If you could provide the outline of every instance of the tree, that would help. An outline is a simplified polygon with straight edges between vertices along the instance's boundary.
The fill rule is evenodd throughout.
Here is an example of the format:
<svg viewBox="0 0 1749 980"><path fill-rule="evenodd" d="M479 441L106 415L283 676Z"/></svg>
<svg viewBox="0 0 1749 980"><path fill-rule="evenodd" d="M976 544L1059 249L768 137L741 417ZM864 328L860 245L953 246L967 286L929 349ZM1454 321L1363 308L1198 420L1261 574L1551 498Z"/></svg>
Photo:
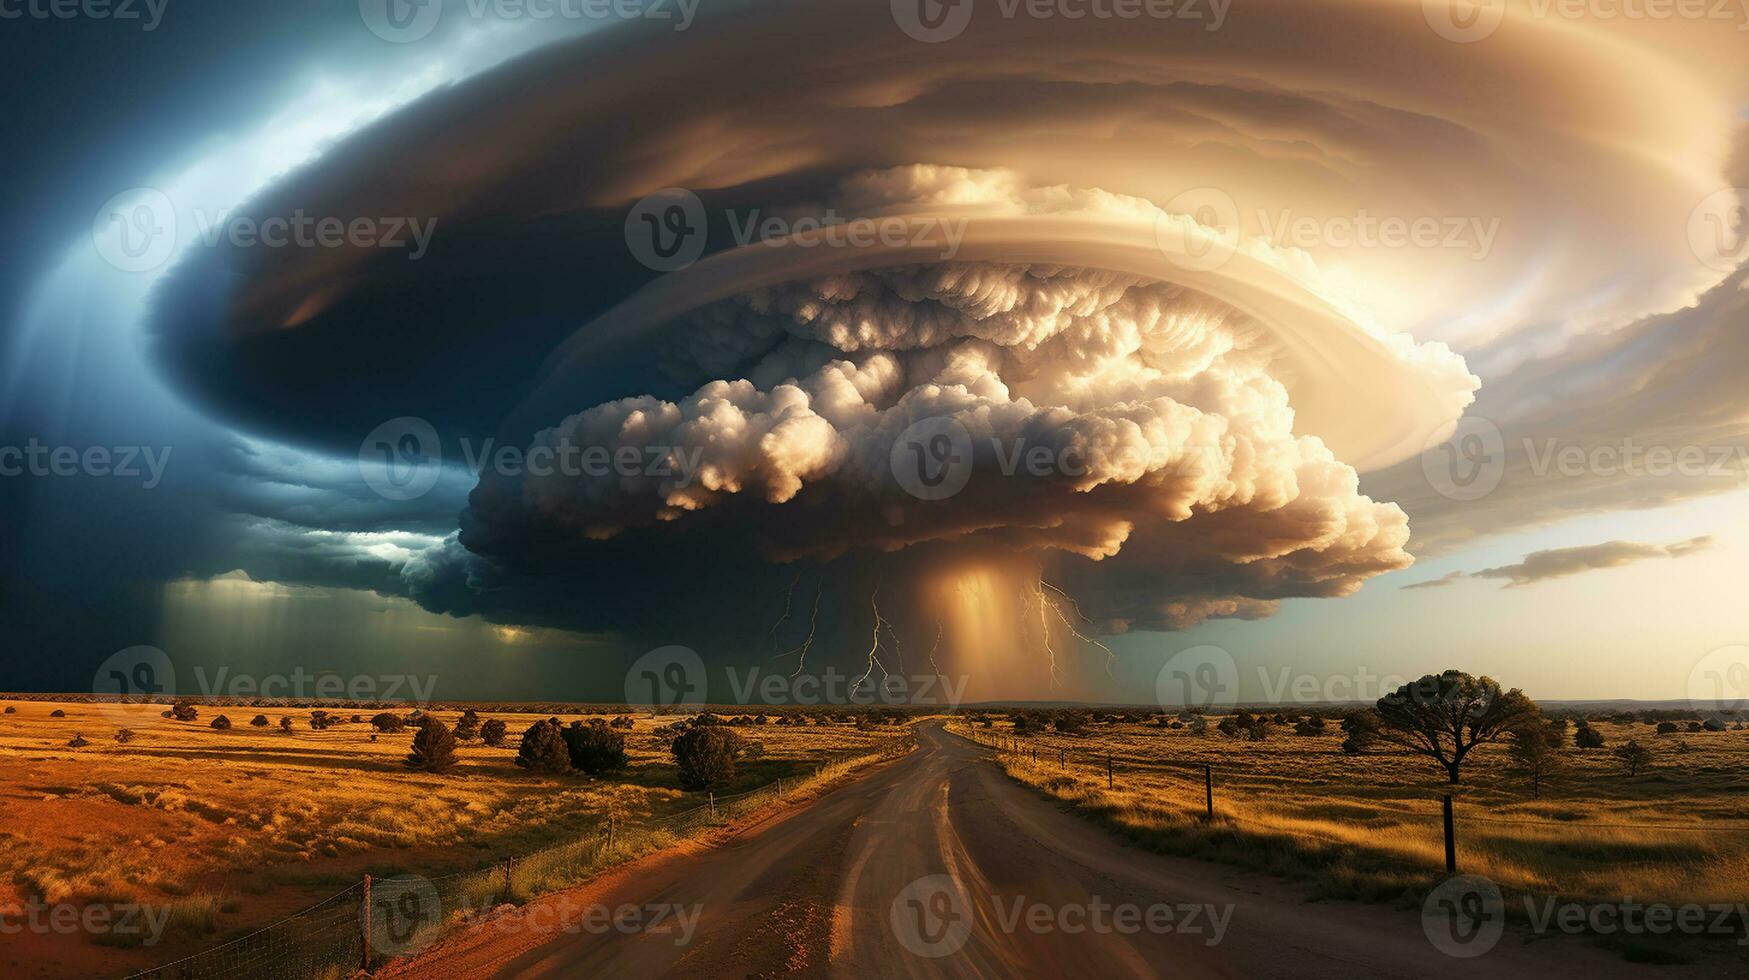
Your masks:
<svg viewBox="0 0 1749 980"><path fill-rule="evenodd" d="M602 719L593 719L587 724L573 722L563 733L571 767L592 775L625 767L628 762L623 734L611 728Z"/></svg>
<svg viewBox="0 0 1749 980"><path fill-rule="evenodd" d="M1635 740L1631 740L1613 750L1612 754L1622 761L1627 770L1630 777L1637 776L1641 771L1649 766L1652 758L1651 752Z"/></svg>
<svg viewBox="0 0 1749 980"><path fill-rule="evenodd" d="M569 752L558 725L551 719L534 723L523 734L515 764L533 771L556 774L569 771L571 765Z"/></svg>
<svg viewBox="0 0 1749 980"><path fill-rule="evenodd" d="M468 709L462 715L453 730L455 737L461 741L471 741L476 738L479 732L479 718L473 709Z"/></svg>
<svg viewBox="0 0 1749 980"><path fill-rule="evenodd" d="M389 712L384 712L374 715L371 720L371 724L380 732L389 733L397 733L405 730L406 721L402 716Z"/></svg>
<svg viewBox="0 0 1749 980"><path fill-rule="evenodd" d="M682 787L691 790L702 790L721 785L733 779L735 774L735 761L743 747L742 739L731 730L712 726L694 726L675 738L671 748L679 769L679 781Z"/></svg>
<svg viewBox="0 0 1749 980"><path fill-rule="evenodd" d="M432 773L445 773L452 769L457 761L455 755L456 741L450 729L434 716L426 716L418 732L413 739L411 750L406 759L406 764L411 768Z"/></svg>
<svg viewBox="0 0 1749 980"><path fill-rule="evenodd" d="M1379 699L1375 707L1380 720L1379 739L1429 757L1444 770L1451 785L1459 782L1462 762L1475 747L1498 740L1509 731L1540 717L1540 708L1518 689L1503 691L1497 682L1485 676L1480 678L1455 670L1448 670L1439 675L1427 675Z"/></svg>
<svg viewBox="0 0 1749 980"><path fill-rule="evenodd" d="M1576 746L1583 749L1600 748L1606 743L1601 734L1587 724L1582 724L1574 732L1574 738Z"/></svg>
<svg viewBox="0 0 1749 980"><path fill-rule="evenodd" d="M1563 741L1560 732L1546 721L1536 720L1512 730L1508 749L1516 772L1530 780L1534 799L1540 799L1541 784L1564 762L1559 750Z"/></svg>
<svg viewBox="0 0 1749 980"><path fill-rule="evenodd" d="M499 719L488 719L482 723L480 730L480 736L485 745L498 747L503 745L507 732L507 726L505 722Z"/></svg>

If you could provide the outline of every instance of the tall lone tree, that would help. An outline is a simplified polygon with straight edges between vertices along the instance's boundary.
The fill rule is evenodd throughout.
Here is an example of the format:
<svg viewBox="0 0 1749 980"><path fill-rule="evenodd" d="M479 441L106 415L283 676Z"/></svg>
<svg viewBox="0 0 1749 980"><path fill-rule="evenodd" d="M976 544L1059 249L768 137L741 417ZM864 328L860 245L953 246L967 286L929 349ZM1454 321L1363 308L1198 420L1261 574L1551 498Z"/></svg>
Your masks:
<svg viewBox="0 0 1749 980"><path fill-rule="evenodd" d="M410 768L431 773L446 773L456 765L456 741L450 729L434 716L426 716L419 730L413 738L411 750L406 759L406 763Z"/></svg>
<svg viewBox="0 0 1749 980"><path fill-rule="evenodd" d="M1541 786L1564 762L1560 749L1564 741L1560 731L1554 726L1540 719L1519 726L1511 731L1509 749L1515 771L1530 781L1535 799L1540 799Z"/></svg>
<svg viewBox="0 0 1749 980"><path fill-rule="evenodd" d="M1517 688L1504 692L1496 681L1487 677L1478 678L1454 669L1438 675L1427 675L1378 700L1376 707L1380 722L1377 739L1429 757L1444 770L1451 784L1459 783L1461 764L1475 747L1498 740L1508 732L1541 717L1540 708Z"/></svg>

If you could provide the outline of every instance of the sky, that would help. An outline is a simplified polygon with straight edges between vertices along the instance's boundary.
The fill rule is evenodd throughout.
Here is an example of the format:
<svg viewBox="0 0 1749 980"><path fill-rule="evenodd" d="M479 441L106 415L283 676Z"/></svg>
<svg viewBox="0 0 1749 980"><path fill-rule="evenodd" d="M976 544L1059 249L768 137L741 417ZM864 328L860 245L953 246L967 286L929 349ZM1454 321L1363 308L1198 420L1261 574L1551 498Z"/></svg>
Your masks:
<svg viewBox="0 0 1749 980"><path fill-rule="evenodd" d="M181 693L265 678L331 675L371 693L426 685L447 698L616 700L629 695L647 651L696 650L718 701L741 670L847 678L961 677L967 697L1167 702L1177 672L1207 664L1237 699L1367 700L1430 670L1486 672L1541 699L1749 699L1749 612L1745 612L1749 254L1749 54L1743 22L1555 15L1526 4L1463 28L1436 3L1255 3L1131 23L969 10L932 28L896 4L662 4L621 22L430 4L410 22L364 2L164 9L155 23L26 17L0 24L21 105L6 157L18 201L0 241L0 546L0 690L101 690L116 663L170 665Z"/></svg>

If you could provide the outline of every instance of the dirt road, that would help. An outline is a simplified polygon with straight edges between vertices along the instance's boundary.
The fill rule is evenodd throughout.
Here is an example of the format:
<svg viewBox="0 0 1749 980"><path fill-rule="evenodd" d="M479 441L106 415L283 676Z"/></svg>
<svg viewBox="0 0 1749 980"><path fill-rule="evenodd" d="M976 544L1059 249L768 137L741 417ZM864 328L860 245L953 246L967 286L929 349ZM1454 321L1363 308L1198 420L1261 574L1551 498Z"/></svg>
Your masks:
<svg viewBox="0 0 1749 980"><path fill-rule="evenodd" d="M542 899L503 919L455 937L407 966L408 976L847 977L1169 976L1174 977L1541 977L1564 973L1596 979L1657 973L1567 937L1527 944L1513 929L1480 958L1443 954L1429 939L1419 911L1309 900L1300 887L1248 872L1141 852L1010 781L989 761L987 750L931 726L920 731L918 751L872 776L739 833L718 846L646 859L573 892ZM638 921L609 926L604 909L635 908Z"/></svg>

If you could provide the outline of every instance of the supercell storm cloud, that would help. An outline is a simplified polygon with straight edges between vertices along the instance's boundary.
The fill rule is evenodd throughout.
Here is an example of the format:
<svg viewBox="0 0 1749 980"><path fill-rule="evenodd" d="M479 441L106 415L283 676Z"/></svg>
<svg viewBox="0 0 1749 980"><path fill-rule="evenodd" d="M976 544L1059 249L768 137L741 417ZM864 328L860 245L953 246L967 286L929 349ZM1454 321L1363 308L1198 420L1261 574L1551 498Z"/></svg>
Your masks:
<svg viewBox="0 0 1749 980"><path fill-rule="evenodd" d="M1191 22L1063 22L981 12L951 38L919 41L884 4L781 4L701 11L686 34L633 23L539 50L422 100L347 139L259 196L250 212L420 216L437 229L421 261L367 249L207 250L175 269L154 317L159 356L183 387L242 425L343 455L388 418L428 418L444 437L559 453L579 445L661 462L648 472L483 472L443 543L405 554L370 585L443 613L619 635L634 644L689 643L728 659L798 652L897 670L908 652L1005 675L981 693L1034 693L1058 684L1062 646L1132 629L1182 629L1212 617L1265 617L1283 598L1348 596L1371 577L1411 565L1411 521L1395 502L1362 492L1361 476L1404 462L1450 433L1482 384L1449 343L1511 366L1491 345L1516 328L1555 345L1563 332L1665 309L1717 283L1666 216L1701 198L1723 147L1687 118L1731 113L1657 60L1539 24L1486 46L1454 44L1430 29L1420 5L1262 3L1228 11L1218 33ZM1438 215L1424 249L1383 249L1321 262L1283 238L1298 214L1377 234L1377 215ZM698 235L696 257L650 259L645 232ZM1603 243L1628 237L1654 245L1629 259ZM1607 285L1607 312L1577 302Z"/></svg>

